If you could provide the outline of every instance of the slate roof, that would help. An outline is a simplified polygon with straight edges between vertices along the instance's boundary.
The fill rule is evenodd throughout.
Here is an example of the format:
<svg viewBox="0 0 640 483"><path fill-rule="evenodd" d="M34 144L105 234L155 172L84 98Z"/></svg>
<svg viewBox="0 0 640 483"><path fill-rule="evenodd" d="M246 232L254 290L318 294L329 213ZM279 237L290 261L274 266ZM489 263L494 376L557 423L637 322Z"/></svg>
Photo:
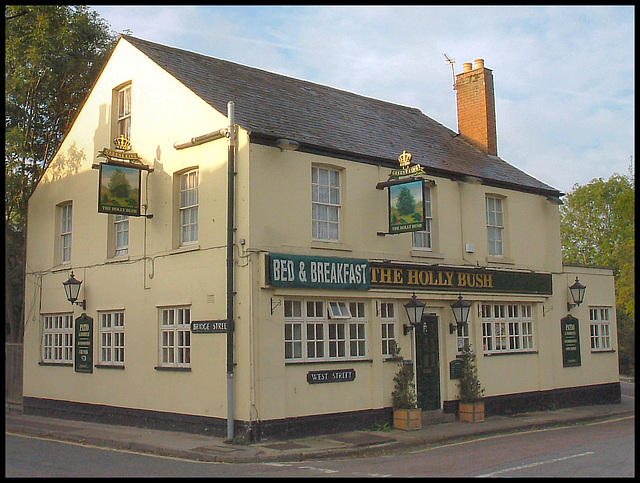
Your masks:
<svg viewBox="0 0 640 483"><path fill-rule="evenodd" d="M472 176L482 179L485 184L554 196L561 195L559 191L516 168L498 157L485 154L465 142L453 131L425 115L419 109L390 103L322 85L277 74L128 36L121 36L210 105L226 116L228 101L234 101L236 124L251 131L251 142L273 143L280 138L292 139L301 144L300 150L397 167L397 159L404 149L413 155L412 161L425 167L428 174L454 177Z"/></svg>

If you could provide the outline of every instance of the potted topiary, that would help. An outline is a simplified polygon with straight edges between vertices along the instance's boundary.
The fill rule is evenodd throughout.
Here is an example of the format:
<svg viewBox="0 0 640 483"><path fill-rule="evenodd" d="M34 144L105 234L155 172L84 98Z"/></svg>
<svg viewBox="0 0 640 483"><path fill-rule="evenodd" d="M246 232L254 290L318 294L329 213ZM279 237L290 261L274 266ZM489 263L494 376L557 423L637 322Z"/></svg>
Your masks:
<svg viewBox="0 0 640 483"><path fill-rule="evenodd" d="M478 378L477 373L477 368L475 364L475 356L472 352L469 345L465 344L461 357L462 362L461 371L461 376L459 380L459 421L480 422L484 421L484 403L483 399L484 391Z"/></svg>
<svg viewBox="0 0 640 483"><path fill-rule="evenodd" d="M417 397L413 380L413 374L412 365L405 363L404 359L400 354L400 348L396 346L392 359L398 364L399 369L394 378L395 387L392 393L392 397L394 413L394 428L406 430L418 430L422 428L422 409L417 407Z"/></svg>

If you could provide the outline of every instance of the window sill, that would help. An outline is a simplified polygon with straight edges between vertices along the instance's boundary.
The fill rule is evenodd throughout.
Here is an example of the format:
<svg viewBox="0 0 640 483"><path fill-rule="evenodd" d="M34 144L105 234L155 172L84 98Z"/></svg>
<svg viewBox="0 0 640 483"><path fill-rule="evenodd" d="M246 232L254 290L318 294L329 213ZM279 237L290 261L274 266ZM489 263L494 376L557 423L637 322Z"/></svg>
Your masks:
<svg viewBox="0 0 640 483"><path fill-rule="evenodd" d="M179 372L189 372L191 371L191 367L180 367L160 366L155 366L154 369L158 371Z"/></svg>
<svg viewBox="0 0 640 483"><path fill-rule="evenodd" d="M339 360L332 360L310 361L285 361L285 366L315 365L322 364L341 364L350 363L348 364L355 363L371 363L374 361L371 359L343 359Z"/></svg>
<svg viewBox="0 0 640 483"><path fill-rule="evenodd" d="M614 353L617 351L614 349L610 349L596 350L592 349L591 352L592 354L603 353Z"/></svg>
<svg viewBox="0 0 640 483"><path fill-rule="evenodd" d="M201 248L200 244L196 243L197 244L184 245L174 248L168 253L173 254L174 254L186 252L197 251L201 249Z"/></svg>
<svg viewBox="0 0 640 483"><path fill-rule="evenodd" d="M41 366L46 366L65 367L73 367L73 363L61 362L39 362L38 365Z"/></svg>
<svg viewBox="0 0 640 483"><path fill-rule="evenodd" d="M111 257L106 260L105 263L110 264L108 263L113 263L126 262L130 261L130 257L127 253L127 255L120 255Z"/></svg>
<svg viewBox="0 0 640 483"><path fill-rule="evenodd" d="M442 254L428 250L417 249L415 248L411 250L411 257L426 258L443 259L446 257Z"/></svg>
<svg viewBox="0 0 640 483"><path fill-rule="evenodd" d="M485 259L487 263L491 263L507 265L514 265L515 261L509 258L505 257L487 256Z"/></svg>
<svg viewBox="0 0 640 483"><path fill-rule="evenodd" d="M500 356L515 355L533 354L537 354L540 353L536 350L530 350L526 351L510 351L500 352L484 353L483 356L486 357Z"/></svg>
<svg viewBox="0 0 640 483"><path fill-rule="evenodd" d="M325 249L330 250L351 252L352 248L349 246L344 244L339 241L329 241L313 240L311 243L310 248L315 249Z"/></svg>
<svg viewBox="0 0 640 483"><path fill-rule="evenodd" d="M124 370L126 366L122 365L118 365L102 364L97 364L93 367L100 369L109 369Z"/></svg>

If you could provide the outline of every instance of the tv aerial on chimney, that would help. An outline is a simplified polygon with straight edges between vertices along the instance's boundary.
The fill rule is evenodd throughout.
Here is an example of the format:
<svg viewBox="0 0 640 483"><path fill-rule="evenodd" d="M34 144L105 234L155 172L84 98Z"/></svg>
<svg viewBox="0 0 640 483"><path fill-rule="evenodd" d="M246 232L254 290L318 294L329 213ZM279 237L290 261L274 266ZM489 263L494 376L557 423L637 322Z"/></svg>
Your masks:
<svg viewBox="0 0 640 483"><path fill-rule="evenodd" d="M450 59L447 55L446 53L442 54L445 56L446 60L446 62L444 63L451 65L453 82L453 90L455 90L455 75L454 64L456 60L454 59Z"/></svg>

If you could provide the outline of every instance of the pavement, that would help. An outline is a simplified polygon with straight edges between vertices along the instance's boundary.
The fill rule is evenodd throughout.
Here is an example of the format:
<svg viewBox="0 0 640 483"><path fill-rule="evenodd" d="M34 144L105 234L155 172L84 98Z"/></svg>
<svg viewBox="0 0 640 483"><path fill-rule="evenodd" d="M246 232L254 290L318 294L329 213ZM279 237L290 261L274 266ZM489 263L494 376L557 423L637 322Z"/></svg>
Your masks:
<svg viewBox="0 0 640 483"><path fill-rule="evenodd" d="M437 411L424 413L422 429L410 431L382 428L378 430L337 433L287 440L267 440L251 444L229 444L224 438L187 433L53 418L22 414L21 408L5 406L5 434L19 434L106 448L207 462L244 463L302 461L376 455L456 441L477 437L595 421L633 416L635 412L634 397L622 394L621 403L565 408L555 410L531 412L505 416L487 416L484 422L472 423L456 421L455 416Z"/></svg>

